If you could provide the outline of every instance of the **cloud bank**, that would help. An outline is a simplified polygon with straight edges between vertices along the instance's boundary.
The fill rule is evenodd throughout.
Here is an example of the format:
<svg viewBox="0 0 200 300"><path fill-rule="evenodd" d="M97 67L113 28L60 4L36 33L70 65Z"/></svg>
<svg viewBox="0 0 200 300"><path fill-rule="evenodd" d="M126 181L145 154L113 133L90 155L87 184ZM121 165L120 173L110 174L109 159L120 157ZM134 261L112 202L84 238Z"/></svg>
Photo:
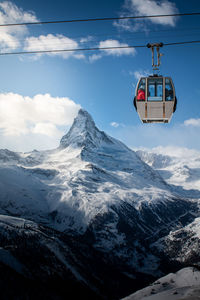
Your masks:
<svg viewBox="0 0 200 300"><path fill-rule="evenodd" d="M92 62L100 59L104 56L115 56L117 57L130 55L134 56L136 55L136 51L135 48L122 48L130 46L126 43L122 43L117 40L109 39L108 40L100 41L97 47L100 49L103 48L110 48L114 47L115 48L120 47L117 49L102 49L100 53L91 55L89 58L89 61Z"/></svg>
<svg viewBox="0 0 200 300"><path fill-rule="evenodd" d="M185 127L186 126L191 126L200 127L200 118L196 119L193 118L186 120L184 122Z"/></svg>
<svg viewBox="0 0 200 300"><path fill-rule="evenodd" d="M131 0L126 2L131 11L138 15L145 16L157 15L161 15L166 14L166 15L173 14L177 13L177 9L175 3L171 2L167 0L155 1L157 0ZM151 22L156 24L167 25L174 27L176 23L176 17L170 16L171 17L157 18L150 18Z"/></svg>
<svg viewBox="0 0 200 300"><path fill-rule="evenodd" d="M0 23L2 24L23 23L30 22L34 22L39 21L33 12L26 12L22 9L18 7L13 3L8 1L4 1L0 3ZM2 52L19 48L21 45L21 39L26 33L27 35L28 30L26 26L12 26L8 27L1 27L0 30L0 51Z"/></svg>
<svg viewBox="0 0 200 300"><path fill-rule="evenodd" d="M56 144L64 133L64 127L71 125L75 116L80 108L80 106L73 101L66 97L53 97L49 94L41 95L39 94L33 97L25 97L19 94L8 93L4 94L0 94L0 148L7 144L13 146L16 144L19 150L31 150L31 147L36 148L40 145L44 149L51 145L56 147ZM26 145L28 140L31 145Z"/></svg>
<svg viewBox="0 0 200 300"><path fill-rule="evenodd" d="M129 15L134 16L143 16L164 15L169 15L173 14L178 13L178 10L175 3L167 0L125 0L123 7L123 10L121 14L122 17ZM168 26L173 27L176 25L177 17L173 16L168 17L155 17L142 20L141 19L137 20L121 20L117 22L114 22L114 25L122 29L130 31L135 31L142 28L147 30L146 23L156 24L164 26Z"/></svg>
<svg viewBox="0 0 200 300"><path fill-rule="evenodd" d="M41 35L38 37L30 37L26 38L25 43L24 50L27 51L50 51L58 49L59 50L71 50L79 48L79 43L74 40L63 35L59 34L53 35L54 34L49 34L47 35ZM56 56L60 56L65 59L72 57L79 59L81 59L85 57L84 55L74 51L69 51L64 52L52 52L40 54L37 54L37 57L40 57L42 55Z"/></svg>

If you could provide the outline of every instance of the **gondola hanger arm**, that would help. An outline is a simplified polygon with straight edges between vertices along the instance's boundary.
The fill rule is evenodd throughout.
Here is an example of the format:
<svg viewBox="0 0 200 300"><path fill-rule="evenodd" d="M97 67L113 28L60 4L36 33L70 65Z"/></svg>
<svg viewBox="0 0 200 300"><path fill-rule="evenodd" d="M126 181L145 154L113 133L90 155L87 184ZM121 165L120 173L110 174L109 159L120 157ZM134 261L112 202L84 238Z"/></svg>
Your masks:
<svg viewBox="0 0 200 300"><path fill-rule="evenodd" d="M151 49L152 53L152 63L153 71L158 71L161 63L161 56L164 54L160 53L160 48L163 47L163 43L151 43L153 44L148 43L147 46L147 47ZM156 47L157 58L157 62L155 62L155 55L154 51Z"/></svg>

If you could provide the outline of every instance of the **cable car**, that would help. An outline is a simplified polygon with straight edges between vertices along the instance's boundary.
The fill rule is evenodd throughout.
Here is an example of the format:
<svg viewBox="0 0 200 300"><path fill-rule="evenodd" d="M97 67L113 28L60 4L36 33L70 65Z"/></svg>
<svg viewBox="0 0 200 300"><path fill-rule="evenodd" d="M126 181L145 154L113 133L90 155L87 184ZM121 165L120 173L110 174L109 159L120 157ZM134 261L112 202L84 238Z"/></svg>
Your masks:
<svg viewBox="0 0 200 300"><path fill-rule="evenodd" d="M170 77L166 77L156 75L140 78L136 88L136 94L134 100L134 105L142 122L145 123L169 123L173 114L176 109L177 102L174 85L172 80Z"/></svg>
<svg viewBox="0 0 200 300"><path fill-rule="evenodd" d="M156 74L149 76L140 78L137 85L134 100L134 105L138 114L140 118L143 123L169 123L176 109L177 103L177 98L176 98L174 85L171 77L166 77ZM159 47L162 47L162 44L149 44L146 46L152 49L152 64L154 71L157 70L160 65L160 58ZM154 64L154 47L158 48L157 49L158 60L157 64Z"/></svg>

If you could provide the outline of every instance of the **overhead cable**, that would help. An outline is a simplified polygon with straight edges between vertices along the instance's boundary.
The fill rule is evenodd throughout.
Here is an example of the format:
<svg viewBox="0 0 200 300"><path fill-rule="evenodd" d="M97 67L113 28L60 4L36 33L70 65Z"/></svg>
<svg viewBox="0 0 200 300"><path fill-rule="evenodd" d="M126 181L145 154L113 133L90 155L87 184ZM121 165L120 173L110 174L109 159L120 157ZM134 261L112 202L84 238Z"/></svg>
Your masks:
<svg viewBox="0 0 200 300"><path fill-rule="evenodd" d="M13 26L21 26L38 25L49 24L68 23L87 22L106 21L126 20L131 19L139 19L158 18L169 17L188 16L195 16L200 15L200 12L193 12L189 13L182 13L166 14L158 15L138 16L131 16L111 17L97 18L77 19L64 20L44 21L28 22L20 23L16 23L0 24L0 27Z"/></svg>
<svg viewBox="0 0 200 300"><path fill-rule="evenodd" d="M145 48L148 46L146 45L129 45L125 46L107 47L100 47L82 48L66 49L62 49L44 50L27 51L9 52L2 52L1 51L0 56L7 55L15 55L32 54L36 54L55 53L68 52L87 51L92 51L111 50L123 49L138 48ZM195 40L197 41L187 41L179 42L163 43L163 46L171 46L189 44L195 44L200 43L200 40Z"/></svg>
<svg viewBox="0 0 200 300"><path fill-rule="evenodd" d="M92 51L107 50L124 49L133 48L137 48L146 47L146 46L141 45L143 46L136 45L138 46L126 46L108 47L100 47L86 48L82 48L66 49L62 49L44 50L28 51L10 52L4 52L0 53L0 55L12 55L29 54L39 54L52 53L69 52L86 51Z"/></svg>
<svg viewBox="0 0 200 300"><path fill-rule="evenodd" d="M165 46L181 45L187 44L191 44L200 43L200 41L196 40L198 41L190 41L178 42L164 43L162 44Z"/></svg>

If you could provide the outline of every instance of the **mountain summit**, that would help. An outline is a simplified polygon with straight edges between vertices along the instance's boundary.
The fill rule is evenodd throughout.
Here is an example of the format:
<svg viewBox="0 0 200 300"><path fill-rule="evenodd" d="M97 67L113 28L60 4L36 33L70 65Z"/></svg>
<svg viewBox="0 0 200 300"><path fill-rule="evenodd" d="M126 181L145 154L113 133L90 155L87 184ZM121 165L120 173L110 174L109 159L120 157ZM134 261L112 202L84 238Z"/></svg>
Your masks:
<svg viewBox="0 0 200 300"><path fill-rule="evenodd" d="M95 147L99 146L103 140L106 140L111 142L106 134L98 129L95 124L92 118L88 112L82 109L80 109L77 116L74 121L72 126L67 134L63 136L60 142L60 147L63 148L70 146L74 147L74 148L86 146Z"/></svg>

